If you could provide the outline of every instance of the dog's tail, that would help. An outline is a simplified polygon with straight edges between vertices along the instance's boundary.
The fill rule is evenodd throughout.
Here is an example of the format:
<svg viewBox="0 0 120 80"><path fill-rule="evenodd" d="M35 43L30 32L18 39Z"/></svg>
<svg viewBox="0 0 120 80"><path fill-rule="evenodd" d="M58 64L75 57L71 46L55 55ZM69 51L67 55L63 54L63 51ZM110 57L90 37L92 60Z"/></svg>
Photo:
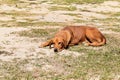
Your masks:
<svg viewBox="0 0 120 80"><path fill-rule="evenodd" d="M105 44L106 44L106 38L104 36L101 42L95 42L94 44L94 42L89 45L93 46L101 46Z"/></svg>
<svg viewBox="0 0 120 80"><path fill-rule="evenodd" d="M102 41L101 39L101 42L97 42L89 43L90 46L101 46L105 44L106 44L106 39L103 35Z"/></svg>
<svg viewBox="0 0 120 80"><path fill-rule="evenodd" d="M106 44L106 39L105 36L102 40L102 42L98 43L98 46L102 46L102 45Z"/></svg>

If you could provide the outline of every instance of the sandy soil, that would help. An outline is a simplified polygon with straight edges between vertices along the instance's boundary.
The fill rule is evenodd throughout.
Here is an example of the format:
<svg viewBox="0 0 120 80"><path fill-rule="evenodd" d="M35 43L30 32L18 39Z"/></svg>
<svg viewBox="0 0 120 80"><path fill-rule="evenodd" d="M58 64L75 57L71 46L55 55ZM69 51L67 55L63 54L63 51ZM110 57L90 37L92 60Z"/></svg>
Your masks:
<svg viewBox="0 0 120 80"><path fill-rule="evenodd" d="M5 4L0 5L0 12L4 12L19 11L24 11L33 14L42 14L42 15L26 16L23 17L17 16L14 18L10 15L11 16L4 16L0 15L0 21L4 21L5 22L15 20L18 22L26 22L25 18L30 19L32 19L39 22L39 21L56 22L64 22L69 23L76 19L88 20L94 17L94 18L99 19L104 19L109 17L109 15L102 14L99 12L106 12L104 13L115 12L120 12L120 8L116 8L119 7L120 7L120 3L116 1L108 1L101 4L90 5L84 4L80 5L76 4L71 5L77 7L77 10L73 11L60 11L62 10L56 11L50 11L48 8L52 6L55 6L55 4L51 4L45 3L34 5L28 6L24 8L18 8L14 6L12 6ZM35 58L36 56L39 57L50 56L54 56L55 53L54 53L52 49L44 48L38 48L39 44L42 42L41 39L37 38L35 42L33 38L23 37L22 37L16 34L10 34L13 32L17 32L25 30L29 30L30 28L31 27L26 28L20 27L0 27L0 59L4 61L9 61L15 59ZM65 50L61 52L58 54L63 55L68 55L79 56L84 54L85 53L72 52L68 50ZM78 14L82 17L79 18L75 16L64 15L67 13L74 14ZM89 10L85 12L82 11L85 10ZM40 54L38 53L44 53L44 55ZM58 4L57 6L59 6ZM64 6L66 6L65 4ZM48 25L47 27L49 27Z"/></svg>
<svg viewBox="0 0 120 80"><path fill-rule="evenodd" d="M0 34L1 32L0 37L1 35L0 44L0 48L1 46L0 52L1 56L0 54L0 59L4 61L9 61L15 59L25 59L30 58L28 59L39 57L50 56L54 56L55 52L54 54L53 49L45 48L39 48L37 47L41 44L40 40L41 41L39 38L35 40L35 38L20 37L19 35L12 34L12 32L17 32L25 30L29 30L29 28L14 28L16 27L9 28L3 27L5 28L0 28ZM72 55L76 56L83 55L76 52L73 52L65 50L64 50L58 54L63 55L67 55L65 56ZM44 55L42 54L39 53L44 53Z"/></svg>

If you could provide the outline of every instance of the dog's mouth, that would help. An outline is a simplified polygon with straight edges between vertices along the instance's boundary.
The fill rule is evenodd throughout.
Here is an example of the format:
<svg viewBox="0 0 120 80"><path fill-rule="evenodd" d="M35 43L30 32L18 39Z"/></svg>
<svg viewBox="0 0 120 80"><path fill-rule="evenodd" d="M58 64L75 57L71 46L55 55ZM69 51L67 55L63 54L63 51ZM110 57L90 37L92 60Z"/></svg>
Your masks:
<svg viewBox="0 0 120 80"><path fill-rule="evenodd" d="M61 47L63 48L55 48L54 45L49 45L50 50L52 48L54 48L54 52L60 52L65 48Z"/></svg>
<svg viewBox="0 0 120 80"><path fill-rule="evenodd" d="M55 47L54 52L58 52L58 48L57 50Z"/></svg>
<svg viewBox="0 0 120 80"><path fill-rule="evenodd" d="M54 48L54 52L60 52L64 49L60 49Z"/></svg>

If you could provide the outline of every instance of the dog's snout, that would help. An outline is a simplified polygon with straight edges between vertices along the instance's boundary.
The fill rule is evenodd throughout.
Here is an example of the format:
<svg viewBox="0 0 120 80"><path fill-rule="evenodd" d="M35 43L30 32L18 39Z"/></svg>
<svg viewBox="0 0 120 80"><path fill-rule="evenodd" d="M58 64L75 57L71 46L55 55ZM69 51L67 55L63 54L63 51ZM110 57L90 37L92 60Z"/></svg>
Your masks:
<svg viewBox="0 0 120 80"><path fill-rule="evenodd" d="M56 49L55 47L54 52L58 52L57 47Z"/></svg>

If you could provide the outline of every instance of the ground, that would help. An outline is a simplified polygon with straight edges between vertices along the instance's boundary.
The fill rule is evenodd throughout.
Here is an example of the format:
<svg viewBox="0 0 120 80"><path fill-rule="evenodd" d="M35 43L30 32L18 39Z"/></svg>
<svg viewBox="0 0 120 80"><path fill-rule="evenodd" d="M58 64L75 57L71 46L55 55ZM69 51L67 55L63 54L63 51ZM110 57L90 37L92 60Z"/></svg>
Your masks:
<svg viewBox="0 0 120 80"><path fill-rule="evenodd" d="M69 1L65 0L61 1L62 0L48 0L50 1L42 0L0 0L0 80L56 80L120 80L120 43L120 1L116 0L112 1L102 0L101 1L97 0L91 1L93 0L81 1L73 0ZM49 49L49 47L43 48L39 48L39 45L50 38L60 29L68 25L87 25L97 27L105 36L107 40L107 44L99 47L95 47L87 46L83 44L71 47L58 53L54 53L53 49Z"/></svg>

